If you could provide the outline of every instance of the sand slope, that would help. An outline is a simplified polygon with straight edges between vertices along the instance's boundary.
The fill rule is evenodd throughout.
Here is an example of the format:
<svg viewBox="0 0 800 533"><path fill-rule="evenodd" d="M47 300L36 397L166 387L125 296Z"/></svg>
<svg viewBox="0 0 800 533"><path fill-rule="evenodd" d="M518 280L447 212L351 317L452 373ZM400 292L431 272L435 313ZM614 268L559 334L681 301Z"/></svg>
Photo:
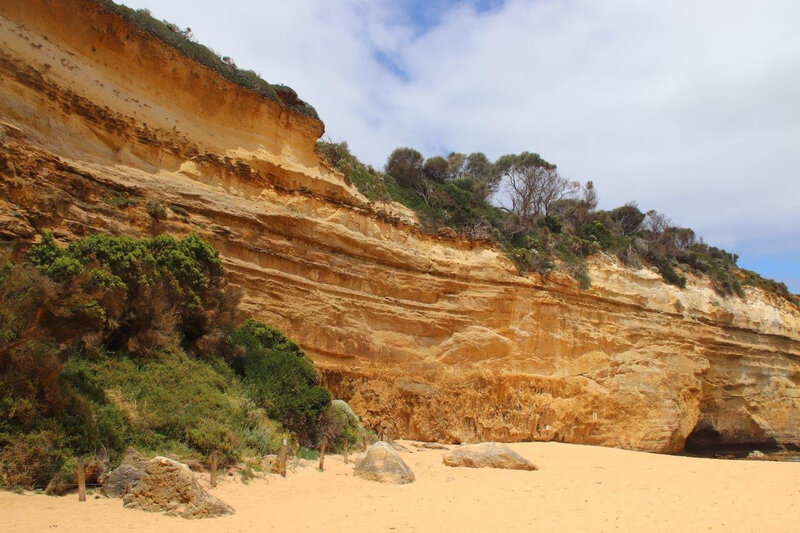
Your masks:
<svg viewBox="0 0 800 533"><path fill-rule="evenodd" d="M236 508L236 516L195 521L124 509L120 500L98 499L79 504L75 495L57 498L28 494L22 496L0 491L0 531L113 531L117 533L140 531L180 532L259 531L499 531L504 530L629 531L797 531L800 520L800 464L689 458L557 443L523 443L510 446L541 467L538 472L463 469L443 466L441 449L401 453L416 475L416 483L393 487L355 478L339 456L328 456L324 473L309 467L299 468L285 479L273 476L244 485L229 477L212 492Z"/></svg>

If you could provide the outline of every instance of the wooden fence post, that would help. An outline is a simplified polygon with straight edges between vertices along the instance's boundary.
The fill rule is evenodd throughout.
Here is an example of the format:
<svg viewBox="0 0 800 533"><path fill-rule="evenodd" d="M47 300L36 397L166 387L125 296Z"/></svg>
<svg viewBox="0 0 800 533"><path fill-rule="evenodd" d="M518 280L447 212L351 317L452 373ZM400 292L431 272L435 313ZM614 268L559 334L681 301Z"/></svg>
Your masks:
<svg viewBox="0 0 800 533"><path fill-rule="evenodd" d="M210 457L210 483L211 487L217 487L217 471L218 455L216 451L213 451Z"/></svg>
<svg viewBox="0 0 800 533"><path fill-rule="evenodd" d="M366 452L368 448L367 441L367 436L365 432L363 435L363 446L364 452Z"/></svg>
<svg viewBox="0 0 800 533"><path fill-rule="evenodd" d="M283 438L279 458L279 472L281 476L286 477L287 442L287 438Z"/></svg>
<svg viewBox="0 0 800 533"><path fill-rule="evenodd" d="M85 471L84 459L80 456L77 460L77 476L78 490L79 502L83 502L86 501L86 494Z"/></svg>
<svg viewBox="0 0 800 533"><path fill-rule="evenodd" d="M322 471L324 470L324 465L325 453L327 442L327 437L324 436L321 443L320 453L319 470Z"/></svg>
<svg viewBox="0 0 800 533"><path fill-rule="evenodd" d="M348 465L348 442L347 437L345 437L343 447L343 455L344 463Z"/></svg>
<svg viewBox="0 0 800 533"><path fill-rule="evenodd" d="M380 431L379 438L380 441L384 441L384 430L382 426Z"/></svg>

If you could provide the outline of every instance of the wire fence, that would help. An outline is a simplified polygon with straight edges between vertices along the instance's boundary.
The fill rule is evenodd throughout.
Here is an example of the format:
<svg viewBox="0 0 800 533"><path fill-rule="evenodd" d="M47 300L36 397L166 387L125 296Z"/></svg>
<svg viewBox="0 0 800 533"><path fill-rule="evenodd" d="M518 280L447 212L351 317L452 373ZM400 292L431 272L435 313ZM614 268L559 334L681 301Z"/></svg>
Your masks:
<svg viewBox="0 0 800 533"><path fill-rule="evenodd" d="M70 472L69 469L65 469L63 464L17 463L6 468L6 472L18 476L26 476L33 479L40 479L44 477L49 478L48 485L54 481L59 473L65 474L64 478L58 480L57 485L59 489L64 490L80 489L77 479L74 481L65 476L71 475L78 476L78 471ZM103 483L91 482L86 481L83 486L86 488L99 488L103 487ZM88 469L84 466L84 475Z"/></svg>
<svg viewBox="0 0 800 533"><path fill-rule="evenodd" d="M104 484L95 481L103 475L109 474L104 463L100 463L101 469L94 468L98 463L86 464L83 459L79 457L74 470L64 463L19 463L7 465L4 474L16 477L26 477L32 480L39 480L46 479L49 487L55 480L55 487L60 491L69 491L77 488L81 494L87 489L102 488ZM280 452L277 456L278 466L277 473L285 477L290 453L289 447L286 439L284 438ZM212 486L216 486L216 477L218 461L221 456L220 452L213 452L208 457L209 472ZM327 439L324 439L319 460L319 469L323 471ZM347 445L343 451L343 458L345 462L349 462ZM364 435L362 446L365 452L368 446L367 436ZM380 433L380 439L385 438L383 429ZM57 479L58 474L64 473L63 477ZM86 477L87 473L91 474L88 481ZM297 459L296 453L290 454ZM387 438L391 438L387 431Z"/></svg>

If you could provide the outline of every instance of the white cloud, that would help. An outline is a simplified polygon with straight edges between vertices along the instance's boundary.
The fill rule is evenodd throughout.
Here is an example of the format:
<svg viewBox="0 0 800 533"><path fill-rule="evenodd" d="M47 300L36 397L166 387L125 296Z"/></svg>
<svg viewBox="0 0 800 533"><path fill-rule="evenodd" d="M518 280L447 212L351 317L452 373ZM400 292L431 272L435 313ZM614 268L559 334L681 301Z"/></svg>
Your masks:
<svg viewBox="0 0 800 533"><path fill-rule="evenodd" d="M286 83L318 109L333 139L346 139L359 157L380 167L392 148L410 144L428 155L449 150L486 152L490 157L523 150L538 151L572 179L595 181L605 208L636 199L643 208L665 212L677 222L694 227L709 240L745 255L782 251L800 251L800 175L800 21L800 4L796 0L643 2L630 0L509 0L499 8L482 14L466 4L455 4L443 13L439 24L421 35L398 3L381 0L305 0L290 2L229 1L223 9L219 2L134 0L128 5L151 8L154 15L192 26L198 39L235 58L239 65L256 69L269 81ZM407 75L398 77L375 54L387 56Z"/></svg>

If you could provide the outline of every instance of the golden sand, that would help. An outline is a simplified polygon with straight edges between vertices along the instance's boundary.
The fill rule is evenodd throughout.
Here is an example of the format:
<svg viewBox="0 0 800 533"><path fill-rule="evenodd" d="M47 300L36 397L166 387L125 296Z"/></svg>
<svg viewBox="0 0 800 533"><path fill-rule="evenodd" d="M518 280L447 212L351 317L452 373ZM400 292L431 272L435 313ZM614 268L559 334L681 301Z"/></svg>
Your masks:
<svg viewBox="0 0 800 533"><path fill-rule="evenodd" d="M0 492L0 532L53 531L173 532L284 531L554 531L798 531L800 520L800 463L708 459L651 454L614 449L554 443L512 443L512 448L538 465L541 470L533 472L446 467L442 462L443 450L419 450L406 441L402 443L411 451L400 453L416 475L417 481L408 485L385 485L356 478L340 456L327 456L323 473L309 463L290 471L286 479L272 475L243 484L235 476L227 477L211 492L236 508L235 516L193 521L123 508L121 499L92 499L80 504L75 494L62 497ZM207 485L207 476L200 475L201 482Z"/></svg>

